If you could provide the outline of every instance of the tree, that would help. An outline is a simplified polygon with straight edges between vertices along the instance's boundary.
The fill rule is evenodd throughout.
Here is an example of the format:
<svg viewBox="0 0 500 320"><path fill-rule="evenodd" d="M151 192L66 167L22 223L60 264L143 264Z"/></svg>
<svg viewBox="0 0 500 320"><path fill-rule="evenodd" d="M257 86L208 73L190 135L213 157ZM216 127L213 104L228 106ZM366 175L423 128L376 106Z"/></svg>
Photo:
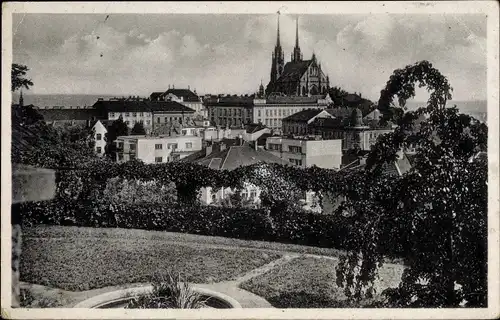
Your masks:
<svg viewBox="0 0 500 320"><path fill-rule="evenodd" d="M14 92L24 87L24 88L29 90L29 88L34 85L33 84L32 80L25 77L27 73L29 70L27 66L13 63L12 66L11 74L12 92Z"/></svg>
<svg viewBox="0 0 500 320"><path fill-rule="evenodd" d="M116 149L115 140L120 136L124 136L128 135L128 125L124 122L122 117L120 116L117 120L113 121L112 125L108 128L108 132L106 134L106 142L107 142L105 150L107 156L114 160L116 159Z"/></svg>
<svg viewBox="0 0 500 320"><path fill-rule="evenodd" d="M136 122L133 128L132 129L130 134L133 135L146 135L146 132L142 122Z"/></svg>
<svg viewBox="0 0 500 320"><path fill-rule="evenodd" d="M378 141L370 153L367 162L366 181L358 191L359 199L349 199L348 204L358 219L356 244L358 248L342 258L337 270L338 284L346 288L346 293L356 299L373 293L373 281L384 257L384 245L388 234L393 233L393 240L402 243L402 252L408 266L404 273L399 287L386 290L389 306L406 307L457 307L464 304L469 307L485 307L487 298L487 162L481 159L470 161L478 151L486 150L487 127L467 115L459 114L457 108L445 108L446 101L451 99L451 89L446 78L427 61L423 61L395 71L381 95L379 105L390 118L391 101L394 96L398 97L400 105L404 106L407 99L414 96L416 83L427 87L431 92L427 107L413 112L402 112L397 116L398 128ZM417 148L411 170L400 178L389 180L380 173L384 163L396 160L397 151L416 144ZM420 122L415 121L423 114L427 114L429 118Z"/></svg>

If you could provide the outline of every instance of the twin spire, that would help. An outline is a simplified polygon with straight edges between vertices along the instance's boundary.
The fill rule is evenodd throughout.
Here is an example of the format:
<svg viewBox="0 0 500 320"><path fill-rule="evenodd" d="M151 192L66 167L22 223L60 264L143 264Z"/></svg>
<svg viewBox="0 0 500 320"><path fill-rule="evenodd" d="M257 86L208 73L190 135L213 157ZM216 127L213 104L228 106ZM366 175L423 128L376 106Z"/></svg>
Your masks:
<svg viewBox="0 0 500 320"><path fill-rule="evenodd" d="M295 46L291 57L293 62L302 61L302 54L299 45L299 40L298 21L298 17L297 15L296 22L296 35ZM277 38L276 47L281 47L280 42L280 28L279 21L280 13L278 10L277 30Z"/></svg>

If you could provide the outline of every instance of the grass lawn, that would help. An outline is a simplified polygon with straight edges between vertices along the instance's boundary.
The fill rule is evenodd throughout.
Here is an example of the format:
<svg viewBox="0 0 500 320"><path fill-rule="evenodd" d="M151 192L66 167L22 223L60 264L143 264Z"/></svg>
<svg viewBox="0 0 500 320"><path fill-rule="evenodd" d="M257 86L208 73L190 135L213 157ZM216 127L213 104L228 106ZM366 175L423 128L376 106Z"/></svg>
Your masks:
<svg viewBox="0 0 500 320"><path fill-rule="evenodd" d="M241 284L240 287L264 298L277 308L324 308L347 307L342 301L346 299L342 288L337 287L335 280L335 268L337 261L329 259L322 259L311 257L299 257L278 268L273 269L266 273L251 279ZM377 293L388 287L397 286L398 282L396 279L401 276L402 266L394 265L385 265L380 271L380 280L375 282ZM366 305L369 301L361 302Z"/></svg>
<svg viewBox="0 0 500 320"><path fill-rule="evenodd" d="M20 273L21 281L72 291L81 291L128 283L149 282L153 273L171 270L181 273L186 281L197 283L206 283L230 280L280 257L279 253L257 250L233 248L215 248L195 242L181 241L182 235L169 236L165 233L158 233L141 230L103 229L64 227L37 227L24 230ZM179 244L174 242L176 237Z"/></svg>

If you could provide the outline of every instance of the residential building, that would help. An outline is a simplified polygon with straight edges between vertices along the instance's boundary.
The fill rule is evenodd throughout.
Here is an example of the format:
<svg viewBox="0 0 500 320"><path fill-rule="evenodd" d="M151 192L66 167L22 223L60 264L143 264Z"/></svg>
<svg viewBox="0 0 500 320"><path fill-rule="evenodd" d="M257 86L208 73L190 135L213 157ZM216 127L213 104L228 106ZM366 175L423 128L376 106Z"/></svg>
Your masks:
<svg viewBox="0 0 500 320"><path fill-rule="evenodd" d="M309 125L317 118L335 118L325 110L319 109L306 109L299 112L293 114L283 119L282 124L282 135L307 135L309 131Z"/></svg>
<svg viewBox="0 0 500 320"><path fill-rule="evenodd" d="M301 167L308 167L315 166L328 169L340 169L342 161L342 140L338 139L334 140L324 140L319 137L287 137L273 136L267 138L266 145L266 150L278 157L291 163Z"/></svg>
<svg viewBox="0 0 500 320"><path fill-rule="evenodd" d="M99 100L94 104L93 108L101 114L105 114L108 120L116 120L121 117L130 129L138 122L142 123L147 133L150 134L155 127L173 120L181 122L188 121L193 118L195 111L175 101L151 101L144 99L117 99L115 100Z"/></svg>
<svg viewBox="0 0 500 320"><path fill-rule="evenodd" d="M281 132L282 120L287 117L302 110L311 108L320 109L326 109L331 102L330 95L305 97L297 97L272 95L265 98L257 98L253 96L235 96L206 99L205 103L207 107L210 121L216 125L232 128L243 128L246 123L262 124L276 132Z"/></svg>
<svg viewBox="0 0 500 320"><path fill-rule="evenodd" d="M162 92L153 92L150 96L150 101L174 101L184 105L189 108L195 110L195 116L200 116L206 119L208 116L207 111L204 105L201 97L197 95L196 90L191 91L188 85L188 89L177 89L169 87L168 91Z"/></svg>
<svg viewBox="0 0 500 320"><path fill-rule="evenodd" d="M198 153L198 157L193 158L190 162L196 163L218 170L233 170L242 166L247 166L259 163L276 163L290 165L290 164L279 158L264 150L256 148L240 139L237 145L227 146L223 143L207 146L203 151ZM218 203L223 199L228 197L236 191L229 188L223 188L219 190L213 190L209 187L201 189L200 200L205 204L214 204ZM260 204L260 196L261 190L259 187L245 181L243 190L241 190L241 194L245 199L251 201L257 205Z"/></svg>
<svg viewBox="0 0 500 320"><path fill-rule="evenodd" d="M102 156L105 154L106 140L105 138L108 131L104 123L98 120L95 123L92 127L93 136L95 144L94 147L95 152L98 156Z"/></svg>
<svg viewBox="0 0 500 320"><path fill-rule="evenodd" d="M141 160L145 163L164 163L179 160L202 149L202 142L201 137L193 136L185 136L174 134L173 135L157 136L121 136L116 139L117 151L116 162L125 162L133 159L137 159Z"/></svg>
<svg viewBox="0 0 500 320"><path fill-rule="evenodd" d="M363 116L361 110L357 108L353 110L350 118L317 118L308 125L308 133L321 136L324 139L342 139L342 150L356 149L367 150L368 152L377 141L380 136L394 131L395 127L392 123L382 125L378 120L363 120Z"/></svg>
<svg viewBox="0 0 500 320"><path fill-rule="evenodd" d="M90 127L93 122L97 120L104 120L107 118L105 116L101 115L98 111L91 107L71 107L54 106L50 107L34 107L43 117L45 122L55 127L74 126Z"/></svg>
<svg viewBox="0 0 500 320"><path fill-rule="evenodd" d="M321 94L326 95L329 88L329 77L325 75L321 67L321 63L318 62L314 53L310 60L303 60L303 56L299 44L299 38L298 17L296 21L296 37L295 46L291 55L291 61L285 64L283 50L280 41L279 16L278 14L277 41L272 56L271 70L270 77L270 81L266 89L266 95L276 92L288 95L301 96L316 95Z"/></svg>

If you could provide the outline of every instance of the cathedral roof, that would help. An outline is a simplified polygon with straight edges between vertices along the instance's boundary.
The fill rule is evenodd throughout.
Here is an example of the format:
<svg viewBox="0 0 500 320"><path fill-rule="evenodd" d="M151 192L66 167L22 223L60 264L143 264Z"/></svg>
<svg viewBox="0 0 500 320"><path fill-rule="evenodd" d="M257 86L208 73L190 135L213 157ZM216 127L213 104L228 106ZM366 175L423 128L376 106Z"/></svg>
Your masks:
<svg viewBox="0 0 500 320"><path fill-rule="evenodd" d="M302 61L288 62L284 67L283 73L280 76L276 81L276 83L286 83L296 81L298 81L308 69L313 60L304 60Z"/></svg>

